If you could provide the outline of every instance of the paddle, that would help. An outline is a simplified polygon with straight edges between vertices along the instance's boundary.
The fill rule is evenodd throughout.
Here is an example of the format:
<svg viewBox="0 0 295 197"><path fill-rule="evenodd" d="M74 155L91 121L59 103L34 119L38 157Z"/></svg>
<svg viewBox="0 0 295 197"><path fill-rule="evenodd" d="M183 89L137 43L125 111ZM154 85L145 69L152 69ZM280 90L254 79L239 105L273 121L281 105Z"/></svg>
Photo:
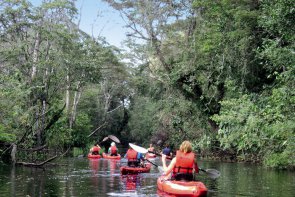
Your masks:
<svg viewBox="0 0 295 197"><path fill-rule="evenodd" d="M147 149L136 145L131 143L129 143L130 147L131 147L138 152L145 154L147 153L151 153L155 154L159 156L161 156L161 154L156 152L150 151Z"/></svg>
<svg viewBox="0 0 295 197"><path fill-rule="evenodd" d="M145 160L157 167L161 174L163 171L164 171L162 166L160 166L154 163L147 159L143 159Z"/></svg>
<svg viewBox="0 0 295 197"><path fill-rule="evenodd" d="M205 172L207 176L213 179L215 179L219 177L220 176L220 172L218 170L214 169L205 169L199 168L199 171L201 171Z"/></svg>
<svg viewBox="0 0 295 197"><path fill-rule="evenodd" d="M157 167L158 167L158 165L147 159L144 159L142 160L147 161L153 165Z"/></svg>
<svg viewBox="0 0 295 197"><path fill-rule="evenodd" d="M106 138L103 138L103 140L97 144L100 144L110 138L108 137L104 137Z"/></svg>
<svg viewBox="0 0 295 197"><path fill-rule="evenodd" d="M115 142L118 143L120 143L120 141L116 136L112 135L108 135L108 139L109 138Z"/></svg>
<svg viewBox="0 0 295 197"><path fill-rule="evenodd" d="M213 179L215 179L219 177L220 176L220 172L218 170L212 169L205 169L199 168L199 170L206 173L206 175ZM150 152L152 151L148 151L148 149L141 147L131 143L129 143L130 147L132 147L135 151L145 154L149 152ZM161 167L161 171L163 171L163 167L162 166L158 166L159 171L160 171L160 167ZM161 156L161 154L153 152L151 152L157 155Z"/></svg>

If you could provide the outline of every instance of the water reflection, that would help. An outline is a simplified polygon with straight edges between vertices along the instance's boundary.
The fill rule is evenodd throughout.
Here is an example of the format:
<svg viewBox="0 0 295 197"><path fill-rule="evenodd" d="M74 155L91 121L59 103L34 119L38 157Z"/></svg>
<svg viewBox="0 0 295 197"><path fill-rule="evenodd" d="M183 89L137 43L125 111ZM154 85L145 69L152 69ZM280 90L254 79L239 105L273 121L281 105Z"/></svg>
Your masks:
<svg viewBox="0 0 295 197"><path fill-rule="evenodd" d="M129 176L120 176L120 165L125 165L124 160L115 160L99 159L93 160L85 158L80 159L76 158L67 158L59 161L60 166L51 167L44 170L36 168L20 167L14 168L6 165L0 164L0 196L14 196L18 197L29 196L73 196L77 197L106 196L158 196L156 181L159 174L157 168L153 166L150 173L141 174ZM295 173L287 171L280 171L268 169L258 166L247 164L227 163L204 161L200 161L199 166L205 169L213 168L220 171L221 175L218 179L214 180L209 179L203 172L197 177L200 181L204 182L208 189L208 197L229 197L244 196L291 197L295 196ZM160 166L160 160L157 158L154 162Z"/></svg>
<svg viewBox="0 0 295 197"><path fill-rule="evenodd" d="M98 171L99 167L99 159L89 159L89 164L91 171L91 180L92 188L96 191L100 190L99 189Z"/></svg>
<svg viewBox="0 0 295 197"><path fill-rule="evenodd" d="M140 180L139 175L122 175L121 177L121 181L123 185L122 184L123 191L135 191L138 186L140 186Z"/></svg>

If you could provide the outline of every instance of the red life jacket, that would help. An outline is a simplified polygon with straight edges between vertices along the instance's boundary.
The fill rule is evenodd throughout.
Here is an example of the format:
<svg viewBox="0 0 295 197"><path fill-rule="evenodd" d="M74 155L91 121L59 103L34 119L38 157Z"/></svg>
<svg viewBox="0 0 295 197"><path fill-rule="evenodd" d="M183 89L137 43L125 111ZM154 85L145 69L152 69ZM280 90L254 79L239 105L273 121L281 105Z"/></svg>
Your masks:
<svg viewBox="0 0 295 197"><path fill-rule="evenodd" d="M132 149L128 149L127 154L126 152L126 156L128 160L129 161L133 161L137 160L137 152L136 151Z"/></svg>
<svg viewBox="0 0 295 197"><path fill-rule="evenodd" d="M188 153L184 153L178 150L176 153L176 162L175 166L173 170L173 174L180 173L186 173L191 174L193 170L194 165L195 155L193 152Z"/></svg>
<svg viewBox="0 0 295 197"><path fill-rule="evenodd" d="M92 149L92 152L99 152L100 150L100 148L96 146L95 145Z"/></svg>
<svg viewBox="0 0 295 197"><path fill-rule="evenodd" d="M111 154L117 154L117 150L116 146L111 146L111 150L110 148L111 152L110 150Z"/></svg>

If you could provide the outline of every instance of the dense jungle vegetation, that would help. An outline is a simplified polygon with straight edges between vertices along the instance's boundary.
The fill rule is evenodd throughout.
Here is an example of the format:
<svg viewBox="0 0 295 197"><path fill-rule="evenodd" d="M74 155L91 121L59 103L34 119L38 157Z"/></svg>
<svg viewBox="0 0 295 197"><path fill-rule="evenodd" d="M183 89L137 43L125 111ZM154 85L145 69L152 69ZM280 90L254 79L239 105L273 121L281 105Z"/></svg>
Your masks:
<svg viewBox="0 0 295 197"><path fill-rule="evenodd" d="M90 145L109 134L117 136L125 144L132 141L145 145L151 142L160 147L167 142L176 149L182 140L187 139L192 141L195 149L203 156L215 157L237 161L258 162L270 167L285 168L295 168L295 53L294 49L295 27L295 16L294 1L290 0L159 0L155 1L133 0L105 0L115 9L121 12L130 30L125 44L130 50L124 51L110 45L102 38L94 38L79 29L79 14L73 0L45 0L39 7L34 6L27 0L1 0L0 5L0 150L1 161L19 163L38 163L53 159L74 147L83 148L86 153Z"/></svg>

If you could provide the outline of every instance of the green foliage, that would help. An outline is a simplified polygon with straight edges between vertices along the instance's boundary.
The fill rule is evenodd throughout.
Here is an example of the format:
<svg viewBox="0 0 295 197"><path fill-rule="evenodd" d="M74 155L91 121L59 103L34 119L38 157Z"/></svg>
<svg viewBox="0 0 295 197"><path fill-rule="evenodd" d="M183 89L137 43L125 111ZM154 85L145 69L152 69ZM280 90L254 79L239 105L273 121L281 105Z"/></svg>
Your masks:
<svg viewBox="0 0 295 197"><path fill-rule="evenodd" d="M259 116L256 106L251 101L247 95L243 95L243 97L236 99L231 99L225 100L221 102L222 109L219 115L215 115L211 118L219 124L219 129L217 138L220 140L221 146L226 149L233 149L239 152L256 152L261 146L259 142L259 125L262 125L258 118Z"/></svg>
<svg viewBox="0 0 295 197"><path fill-rule="evenodd" d="M264 0L261 2L262 6L261 13L262 13L259 20L260 24L267 32L271 37L275 37L281 41L279 42L283 42L285 41L290 42L294 41L295 32L294 23L294 16L295 12L294 7L294 2L291 0L282 0L278 1L268 0Z"/></svg>
<svg viewBox="0 0 295 197"><path fill-rule="evenodd" d="M82 148L74 147L73 150L73 155L74 157L78 157L79 155L83 155L84 153Z"/></svg>
<svg viewBox="0 0 295 197"><path fill-rule="evenodd" d="M167 142L177 148L181 140L188 139L192 141L195 149L208 150L218 148L235 153L240 158L244 158L248 155L254 155L261 159L265 165L282 168L294 167L294 149L295 69L294 42L295 30L293 1L289 0L274 1L270 0L255 1L249 0L224 0L218 1L196 0L192 5L175 2L172 7L167 1L153 1L137 4L108 0L117 10L126 10L134 31L138 26L147 32L137 35L149 41L148 45L131 44L142 65L135 65L135 56L127 55L131 58L128 69L119 59L120 52L109 46L102 40L95 40L77 29L73 21L77 11L72 1L49 1L36 8L25 1L2 0L0 4L0 68L0 141L9 142L19 142L18 147L29 148L45 144L57 149L70 145L83 148L84 154L93 142L109 134L114 134L127 141L133 140L145 144L158 141ZM104 125L89 140L88 135L100 125ZM62 111L65 100L68 106Z"/></svg>
<svg viewBox="0 0 295 197"><path fill-rule="evenodd" d="M277 88L279 89L273 89L270 95L266 97L257 97L256 95L252 95L252 99L249 95L244 95L238 98L228 98L221 102L222 109L219 115L215 115L211 118L219 124L219 129L217 138L224 149L237 151L238 154L242 155L246 153L254 153L258 155L263 159L265 164L274 167L287 167L294 166L294 154L292 150L294 149L294 136L295 132L294 115L293 117L295 103L294 102L294 93L293 89Z"/></svg>
<svg viewBox="0 0 295 197"><path fill-rule="evenodd" d="M63 148L65 145L70 144L72 143L71 138L71 130L68 128L67 119L64 117L57 121L51 129L46 132L46 140L49 146L55 148Z"/></svg>
<svg viewBox="0 0 295 197"><path fill-rule="evenodd" d="M154 127L156 119L155 114L157 111L157 105L151 101L148 97L137 97L133 102L137 103L133 107L131 111L131 116L129 120L128 125L130 129L131 139L133 138L135 141L142 142L144 139L148 141L150 137L154 130Z"/></svg>
<svg viewBox="0 0 295 197"><path fill-rule="evenodd" d="M286 168L286 166L294 166L295 164L294 160L295 156L293 151L285 151L281 153L273 153L269 155L266 155L266 157L264 161L264 163L266 166L280 168Z"/></svg>
<svg viewBox="0 0 295 197"><path fill-rule="evenodd" d="M14 134L9 132L8 129L4 129L6 128L2 125L0 125L0 141L8 142L12 142L15 141L16 137ZM8 131L5 131L6 130Z"/></svg>
<svg viewBox="0 0 295 197"><path fill-rule="evenodd" d="M83 113L79 113L76 120L75 125L71 132L71 140L70 144L76 147L85 147L89 140L88 136L91 130L92 126L90 123L90 120L87 114Z"/></svg>
<svg viewBox="0 0 295 197"><path fill-rule="evenodd" d="M36 7L26 1L19 1L3 0L0 4L0 65L1 69L0 76L0 140L9 143L17 143L19 148L29 149L45 145L49 148L62 151L66 146L72 145L84 147L90 142L88 137L92 128L105 121L114 122L106 133L110 133L115 127L118 134L122 122L122 110L114 115L97 117L97 115L105 107L97 105L100 101L92 95L92 99L78 96L84 91L88 92L94 90L98 94L106 93L100 90L101 79L110 81L107 88L115 87L116 91L112 93L108 110L112 110L118 106L122 100L127 97L124 91L126 87L125 78L127 74L115 54L114 49L101 40L96 40L78 29L73 19L77 16L77 10L73 1L65 0L44 1L40 6ZM29 159L26 154L20 153L21 159ZM46 154L35 157L45 158ZM106 101L102 99L102 103Z"/></svg>

